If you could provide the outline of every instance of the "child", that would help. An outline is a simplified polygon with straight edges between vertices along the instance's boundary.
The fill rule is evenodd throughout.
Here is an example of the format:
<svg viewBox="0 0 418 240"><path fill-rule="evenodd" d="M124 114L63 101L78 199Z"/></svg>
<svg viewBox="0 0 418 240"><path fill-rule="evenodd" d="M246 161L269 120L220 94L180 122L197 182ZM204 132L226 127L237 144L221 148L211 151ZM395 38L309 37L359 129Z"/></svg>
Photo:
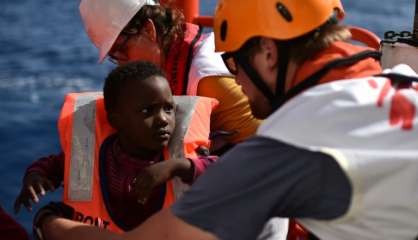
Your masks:
<svg viewBox="0 0 418 240"><path fill-rule="evenodd" d="M100 102L95 100L93 105L71 105L71 114L66 114L66 105L64 104L59 123L61 142L65 153L39 159L27 169L20 194L15 201L15 209L17 213L22 204L30 210L32 201L38 202L38 194L45 195L45 191L52 191L64 181L64 202L76 209L76 220L97 225L116 231L129 230L140 224L155 212L170 204L170 193L175 187L174 183L169 185L165 183L177 176L184 182L191 183L216 157L196 156L190 159L181 156L165 161L161 160L170 158L165 151L174 132L175 122L176 106L167 81L159 68L148 62L135 62L117 67L107 77L104 87L104 105L107 115L103 114L115 133L111 134L105 133L107 127L100 122ZM81 160L73 160L89 143L75 141L78 114L84 114L90 106L97 107L96 120L90 122L97 124L78 131L85 138L89 129L96 129L91 141L101 139L101 135L105 136L97 148L94 156L105 161L87 162L88 156L82 155ZM82 199L84 195L93 204L85 205ZM214 105L213 100L205 99L211 109ZM88 124L88 115L83 115L82 122ZM82 102L85 95L73 95ZM170 145L180 141L177 137ZM199 124L199 131L206 126ZM70 140L64 137L70 133ZM97 186L91 190L90 185ZM210 118L207 114L207 124ZM182 126L178 129L188 129ZM72 101L67 99L66 104ZM82 166L78 172L77 167ZM67 124L70 118L71 124ZM70 145L75 143L80 145Z"/></svg>

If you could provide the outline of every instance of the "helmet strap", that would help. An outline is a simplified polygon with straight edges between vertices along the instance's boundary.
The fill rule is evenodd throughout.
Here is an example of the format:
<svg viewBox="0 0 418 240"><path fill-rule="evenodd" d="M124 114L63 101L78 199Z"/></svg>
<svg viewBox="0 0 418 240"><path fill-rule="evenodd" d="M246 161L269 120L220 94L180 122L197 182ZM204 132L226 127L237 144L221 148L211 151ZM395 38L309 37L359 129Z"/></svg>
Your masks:
<svg viewBox="0 0 418 240"><path fill-rule="evenodd" d="M274 92L272 91L260 75L250 63L248 57L240 55L236 56L236 60L241 67L252 82L256 87L266 98L269 102L272 109L274 112L279 106L279 101L285 94L286 78L288 69L289 59L288 42L280 42L277 49L279 58L279 62L277 78L276 83L276 91Z"/></svg>
<svg viewBox="0 0 418 240"><path fill-rule="evenodd" d="M260 75L249 62L249 61L248 57L242 56L238 56L237 55L236 60L241 67L252 82L261 93L266 97L268 101L269 101L271 105L273 100L274 102L275 97L273 92L262 78Z"/></svg>
<svg viewBox="0 0 418 240"><path fill-rule="evenodd" d="M275 93L274 98L270 103L273 111L275 111L279 106L279 100L285 95L285 91L286 81L290 56L288 49L288 42L281 42L277 44L278 50L277 48L279 59L278 70L276 82L276 89Z"/></svg>

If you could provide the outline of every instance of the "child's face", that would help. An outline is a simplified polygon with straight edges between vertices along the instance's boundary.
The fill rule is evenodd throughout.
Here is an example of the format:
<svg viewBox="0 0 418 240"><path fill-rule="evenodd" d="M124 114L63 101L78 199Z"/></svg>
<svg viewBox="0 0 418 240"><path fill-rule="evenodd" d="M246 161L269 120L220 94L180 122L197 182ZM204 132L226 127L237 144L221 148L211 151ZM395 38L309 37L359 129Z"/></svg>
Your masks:
<svg viewBox="0 0 418 240"><path fill-rule="evenodd" d="M114 110L114 124L120 138L123 149L131 154L137 154L142 155L149 151L160 151L162 147L167 145L174 129L175 123L175 105L170 88L166 79L160 76L153 76L142 81L136 81L122 89L117 109Z"/></svg>

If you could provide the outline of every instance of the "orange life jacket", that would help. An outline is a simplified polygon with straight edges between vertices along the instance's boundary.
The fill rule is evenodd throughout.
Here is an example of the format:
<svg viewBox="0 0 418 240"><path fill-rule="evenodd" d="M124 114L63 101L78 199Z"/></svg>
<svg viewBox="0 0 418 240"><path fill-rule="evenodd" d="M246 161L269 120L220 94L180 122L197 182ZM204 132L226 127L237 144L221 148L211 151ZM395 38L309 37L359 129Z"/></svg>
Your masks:
<svg viewBox="0 0 418 240"><path fill-rule="evenodd" d="M294 87L321 69L327 64L335 60L352 56L366 50L373 50L373 49L361 46L357 46L346 42L338 41L332 44L327 48L318 53L315 57L304 62L297 71L289 87ZM373 58L366 58L352 64L330 70L322 77L319 83L326 83L331 81L358 78L376 75L381 73L382 71L379 61Z"/></svg>
<svg viewBox="0 0 418 240"><path fill-rule="evenodd" d="M74 220L105 228L115 232L120 232L124 230L109 215L107 198L103 194L108 191L102 191L103 183L100 178L103 174L103 165L99 161L104 158L101 153L101 147L105 140L115 132L107 120L102 94L98 92L72 93L67 95L60 116L58 124L61 144L65 155L64 190L63 202L75 208ZM195 150L200 146L209 146L210 113L217 104L216 100L210 98L200 97L176 96L174 98L177 105L176 118L176 126L168 147L163 150L164 160L177 157L197 157ZM183 191L189 186L183 183L178 177L166 182L166 190L163 208L169 207L174 201L180 197Z"/></svg>
<svg viewBox="0 0 418 240"><path fill-rule="evenodd" d="M165 67L165 71L167 74L167 78L170 84L170 87L174 95L185 95L187 91L189 71L191 66L194 50L198 46L202 39L202 28L194 24L186 23L186 28L184 34L184 38L182 42L174 44L170 50L166 62Z"/></svg>

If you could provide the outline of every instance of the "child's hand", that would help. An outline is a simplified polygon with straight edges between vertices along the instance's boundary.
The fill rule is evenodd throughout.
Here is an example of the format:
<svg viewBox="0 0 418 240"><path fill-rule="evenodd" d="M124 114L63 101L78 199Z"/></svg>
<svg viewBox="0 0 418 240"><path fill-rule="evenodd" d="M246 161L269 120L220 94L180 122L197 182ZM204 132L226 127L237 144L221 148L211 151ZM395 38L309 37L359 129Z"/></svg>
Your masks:
<svg viewBox="0 0 418 240"><path fill-rule="evenodd" d="M14 205L14 210L16 215L19 212L21 205L24 205L28 211L32 211L31 201L38 204L39 200L38 193L42 196L46 195L46 191L54 191L55 189L51 181L41 174L34 172L30 173L24 177L22 189L21 189L20 193L16 199Z"/></svg>
<svg viewBox="0 0 418 240"><path fill-rule="evenodd" d="M186 159L171 159L171 160L159 162L148 167L141 171L137 176L134 181L134 188L137 195L138 202L141 204L145 204L152 192L154 188L163 184L171 179L175 176L179 176L190 169L194 169L191 167L192 163Z"/></svg>

